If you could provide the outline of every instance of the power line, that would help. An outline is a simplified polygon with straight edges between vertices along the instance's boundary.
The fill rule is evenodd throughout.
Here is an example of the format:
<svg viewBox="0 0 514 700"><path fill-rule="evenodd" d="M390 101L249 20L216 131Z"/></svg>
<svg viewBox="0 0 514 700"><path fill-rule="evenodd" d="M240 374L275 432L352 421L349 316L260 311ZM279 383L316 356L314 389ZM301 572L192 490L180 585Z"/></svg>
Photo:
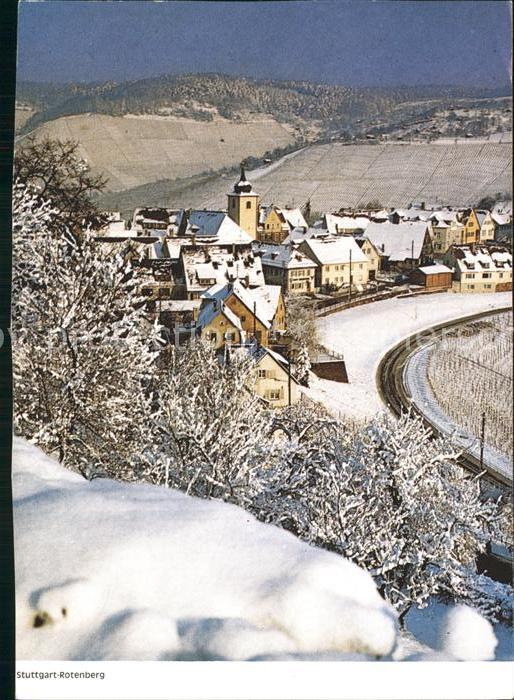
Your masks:
<svg viewBox="0 0 514 700"><path fill-rule="evenodd" d="M476 365L488 371L496 374L512 382L514 380L510 377L489 367L467 357L455 353L455 356L461 359Z"/></svg>

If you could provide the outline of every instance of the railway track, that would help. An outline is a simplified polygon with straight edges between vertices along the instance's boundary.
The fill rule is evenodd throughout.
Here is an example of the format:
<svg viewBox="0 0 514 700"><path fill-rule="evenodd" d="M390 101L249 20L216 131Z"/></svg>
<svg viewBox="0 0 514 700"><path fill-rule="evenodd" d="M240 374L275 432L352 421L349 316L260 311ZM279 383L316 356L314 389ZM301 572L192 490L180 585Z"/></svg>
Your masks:
<svg viewBox="0 0 514 700"><path fill-rule="evenodd" d="M428 343L441 336L446 329L463 325L469 322L507 311L511 311L511 307L505 307L463 317L453 321L442 323L412 335L395 345L381 360L378 367L376 379L378 391L382 400L395 415L399 416L408 410L420 416L424 424L433 432L434 436L442 435L437 426L432 423L413 402L405 386L403 378L405 366L410 357ZM461 455L459 462L465 469L475 474L485 470L485 474L482 478L485 485L503 493L512 491L513 483L512 479L499 472L486 462L481 469L480 461L473 455L465 451Z"/></svg>

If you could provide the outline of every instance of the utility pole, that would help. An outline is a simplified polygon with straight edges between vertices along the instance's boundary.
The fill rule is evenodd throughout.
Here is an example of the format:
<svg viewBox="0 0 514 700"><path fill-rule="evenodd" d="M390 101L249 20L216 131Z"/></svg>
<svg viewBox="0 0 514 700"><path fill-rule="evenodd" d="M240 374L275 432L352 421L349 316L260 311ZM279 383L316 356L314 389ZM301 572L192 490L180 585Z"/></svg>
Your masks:
<svg viewBox="0 0 514 700"><path fill-rule="evenodd" d="M256 329L256 303L254 300L253 309L253 335L255 340L257 340Z"/></svg>
<svg viewBox="0 0 514 700"><path fill-rule="evenodd" d="M414 268L414 240L412 240L411 245L411 267Z"/></svg>
<svg viewBox="0 0 514 700"><path fill-rule="evenodd" d="M292 354L291 347L289 348L288 359L288 405L290 408L291 404L291 376L292 358Z"/></svg>
<svg viewBox="0 0 514 700"><path fill-rule="evenodd" d="M485 442L485 427L486 415L485 410L482 414L481 427L480 450L480 468L482 471L483 467L484 446Z"/></svg>
<svg viewBox="0 0 514 700"><path fill-rule="evenodd" d="M350 247L349 254L349 302L351 301L351 297L352 279L352 251Z"/></svg>

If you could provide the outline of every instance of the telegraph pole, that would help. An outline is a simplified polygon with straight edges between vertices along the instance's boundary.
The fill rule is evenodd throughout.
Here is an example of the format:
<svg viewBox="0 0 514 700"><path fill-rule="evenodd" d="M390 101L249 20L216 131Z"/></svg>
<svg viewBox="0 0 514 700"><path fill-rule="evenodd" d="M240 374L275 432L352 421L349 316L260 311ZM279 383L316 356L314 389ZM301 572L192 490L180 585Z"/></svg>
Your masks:
<svg viewBox="0 0 514 700"><path fill-rule="evenodd" d="M253 331L254 339L257 340L256 329L256 303L254 300L253 309Z"/></svg>
<svg viewBox="0 0 514 700"><path fill-rule="evenodd" d="M352 277L352 251L350 247L349 254L349 302L351 301L351 297Z"/></svg>
<svg viewBox="0 0 514 700"><path fill-rule="evenodd" d="M482 471L483 467L484 448L485 440L485 429L486 415L485 410L482 414L481 425L480 449L480 468Z"/></svg>
<svg viewBox="0 0 514 700"><path fill-rule="evenodd" d="M292 355L291 348L289 349L288 360L289 360L288 365L288 405L290 408L291 404L291 377Z"/></svg>
<svg viewBox="0 0 514 700"><path fill-rule="evenodd" d="M411 267L414 268L414 240L412 240L411 243Z"/></svg>

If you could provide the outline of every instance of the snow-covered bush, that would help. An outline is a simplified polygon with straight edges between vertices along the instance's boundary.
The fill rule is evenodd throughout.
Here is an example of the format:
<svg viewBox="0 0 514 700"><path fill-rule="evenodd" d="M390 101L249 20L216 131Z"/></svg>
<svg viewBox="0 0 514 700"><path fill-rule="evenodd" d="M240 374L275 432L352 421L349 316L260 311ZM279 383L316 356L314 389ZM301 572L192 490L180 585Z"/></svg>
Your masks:
<svg viewBox="0 0 514 700"><path fill-rule="evenodd" d="M145 430L141 418L146 409L147 399L142 387L149 387L156 355L154 343L157 330L145 318L137 288L137 276L121 255L103 248L86 233L78 240L64 231L61 224L54 226L56 213L52 206L27 186L16 183L13 195L13 272L12 315L14 394L14 423L17 432L40 445L66 465L91 477L98 473L110 473L122 477L138 454Z"/></svg>
<svg viewBox="0 0 514 700"><path fill-rule="evenodd" d="M309 375L311 367L311 364L307 347L305 344L301 344L297 354L295 363L293 366L293 372L299 383L305 386L309 386Z"/></svg>
<svg viewBox="0 0 514 700"><path fill-rule="evenodd" d="M212 344L207 341L196 340L180 348L170 347L161 356L160 369L155 379L154 413L148 426L152 433L154 468L151 475L151 481L181 489L199 496L221 498L244 505L249 476L255 464L266 459L266 444L270 430L270 414L263 410L260 399L251 391L253 373L251 361L238 354L220 360Z"/></svg>
<svg viewBox="0 0 514 700"><path fill-rule="evenodd" d="M304 349L308 357L314 356L319 348L319 334L316 319L313 308L304 298L293 296L288 296L286 300L287 330L288 335L291 339L291 349L296 359L299 353Z"/></svg>
<svg viewBox="0 0 514 700"><path fill-rule="evenodd" d="M310 415L304 406L277 419L275 428L286 438L276 444L276 459L272 469L259 469L252 482L257 483L250 509L262 519L286 527L306 541L340 553L370 571L383 595L403 614L412 605L422 606L434 594L449 590L457 577L460 583L458 597L472 601L476 590L475 559L497 529L497 504L481 500L479 481L470 477L455 462L456 453L448 442L432 439L420 420L405 416L399 420L382 414L357 434L345 431L340 423L323 417L319 410Z"/></svg>

